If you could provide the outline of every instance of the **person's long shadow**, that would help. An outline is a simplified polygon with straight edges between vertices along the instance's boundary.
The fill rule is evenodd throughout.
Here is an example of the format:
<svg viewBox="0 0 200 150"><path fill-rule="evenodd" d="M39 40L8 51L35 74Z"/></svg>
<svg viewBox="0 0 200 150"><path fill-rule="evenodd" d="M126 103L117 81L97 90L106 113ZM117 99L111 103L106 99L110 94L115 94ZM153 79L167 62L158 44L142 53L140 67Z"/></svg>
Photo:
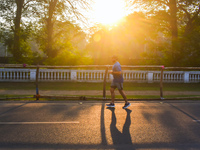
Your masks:
<svg viewBox="0 0 200 150"><path fill-rule="evenodd" d="M130 133L130 128L131 122L130 113L133 112L129 109L125 109L125 110L127 113L127 114L124 126L123 127L122 133L118 130L116 126L117 122L116 116L115 113L115 108L106 108L110 110L111 110L112 114L112 118L111 118L112 120L110 125L110 129L111 135L113 142L114 145L123 144L132 144L132 141Z"/></svg>

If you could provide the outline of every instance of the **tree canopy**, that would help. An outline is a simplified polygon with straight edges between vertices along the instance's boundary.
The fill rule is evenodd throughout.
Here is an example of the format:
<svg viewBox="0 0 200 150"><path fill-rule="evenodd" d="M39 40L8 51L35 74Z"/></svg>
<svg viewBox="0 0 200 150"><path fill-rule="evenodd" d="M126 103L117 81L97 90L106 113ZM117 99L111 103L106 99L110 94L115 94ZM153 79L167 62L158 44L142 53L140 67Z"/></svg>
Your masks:
<svg viewBox="0 0 200 150"><path fill-rule="evenodd" d="M198 0L161 0L133 0L128 1L129 7L140 6L140 9L145 12L146 16L155 20L152 22L164 35L170 39L170 43L168 44L169 48L164 50L165 57L166 61L168 60L168 65L178 65L176 66L185 65L191 65L195 66L199 64L197 59L192 60L191 58L199 55L198 51L199 47L199 42L197 39L200 33L198 28L199 24L200 4Z"/></svg>
<svg viewBox="0 0 200 150"><path fill-rule="evenodd" d="M199 39L200 35L200 0L126 0L128 9L133 12L123 18L121 22L115 26L110 27L97 24L91 28L90 33L84 31L76 21L87 22L87 18L83 12L89 10L92 0L30 0L8 0L6 1L0 1L0 17L1 21L0 26L0 41L5 44L13 56L13 62L18 63L33 63L34 60L44 59L43 63L55 65L78 64L110 64L110 57L114 54L118 54L122 60L122 64L140 65L157 64L163 64L169 66L200 66L200 43ZM31 43L37 48L41 52L33 51ZM133 11L136 7L138 12Z"/></svg>
<svg viewBox="0 0 200 150"><path fill-rule="evenodd" d="M71 47L75 48L75 45L71 45L72 39L67 38L68 34L63 35L59 37L54 35L64 32L67 27L63 26L68 26L70 21L72 26L73 20L83 20L87 19L82 14L80 10L89 9L89 0L80 0L76 1L70 0L64 1L66 0L9 0L0 2L1 12L0 19L4 21L1 24L1 37L3 43L8 46L9 50L13 55L13 61L17 63L22 63L31 59L29 59L33 54L30 45L29 41L37 41L39 35L41 40L38 43L40 48L44 53L48 59L52 59L58 56L60 49L64 47ZM73 31L75 35L74 29L76 28L76 32L81 29L75 25ZM66 41L62 42L64 38ZM62 39L59 42L58 39ZM67 32L72 32L68 30Z"/></svg>
<svg viewBox="0 0 200 150"><path fill-rule="evenodd" d="M134 9L138 8L140 12L131 14L125 17L125 21L120 23L117 27L113 27L108 29L100 26L94 28L99 30L91 36L90 42L87 48L92 54L96 59L109 59L107 55L117 54L122 57L124 63L133 64L163 64L169 66L199 66L199 50L200 46L199 35L200 4L198 0L189 0L191 1L181 0L178 1L174 0L128 0L127 5L134 10Z"/></svg>

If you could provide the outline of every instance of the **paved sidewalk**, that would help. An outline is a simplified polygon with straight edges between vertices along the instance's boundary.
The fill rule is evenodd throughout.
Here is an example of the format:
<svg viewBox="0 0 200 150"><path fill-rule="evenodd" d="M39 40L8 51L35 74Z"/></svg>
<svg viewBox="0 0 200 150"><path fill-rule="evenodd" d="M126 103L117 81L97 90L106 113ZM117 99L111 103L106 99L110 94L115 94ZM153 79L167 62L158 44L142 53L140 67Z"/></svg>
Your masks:
<svg viewBox="0 0 200 150"><path fill-rule="evenodd" d="M103 91L95 90L84 90L74 91L56 90L41 90L38 92L42 95L102 95L103 93ZM33 95L37 92L34 90L0 90L0 95ZM163 94L166 95L200 95L200 92L198 91L163 91ZM159 95L160 93L160 91L126 91L124 92L128 95ZM106 95L110 95L110 93L108 89L106 92ZM116 95L119 95L119 93L116 89Z"/></svg>

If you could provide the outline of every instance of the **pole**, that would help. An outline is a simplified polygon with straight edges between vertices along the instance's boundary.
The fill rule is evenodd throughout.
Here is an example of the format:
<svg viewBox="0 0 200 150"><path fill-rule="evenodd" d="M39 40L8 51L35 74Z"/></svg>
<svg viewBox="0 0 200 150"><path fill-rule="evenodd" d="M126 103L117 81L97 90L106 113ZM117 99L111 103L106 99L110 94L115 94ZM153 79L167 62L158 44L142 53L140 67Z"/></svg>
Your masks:
<svg viewBox="0 0 200 150"><path fill-rule="evenodd" d="M35 82L36 86L36 100L39 100L40 95L39 95L38 82L39 68L39 66L37 66L36 73L36 84Z"/></svg>
<svg viewBox="0 0 200 150"><path fill-rule="evenodd" d="M107 98L106 97L106 81L108 70L108 66L105 71L104 79L103 88L103 99Z"/></svg>
<svg viewBox="0 0 200 150"><path fill-rule="evenodd" d="M163 96L163 74L164 66L161 67L161 71L160 84L160 96L161 100L164 99Z"/></svg>

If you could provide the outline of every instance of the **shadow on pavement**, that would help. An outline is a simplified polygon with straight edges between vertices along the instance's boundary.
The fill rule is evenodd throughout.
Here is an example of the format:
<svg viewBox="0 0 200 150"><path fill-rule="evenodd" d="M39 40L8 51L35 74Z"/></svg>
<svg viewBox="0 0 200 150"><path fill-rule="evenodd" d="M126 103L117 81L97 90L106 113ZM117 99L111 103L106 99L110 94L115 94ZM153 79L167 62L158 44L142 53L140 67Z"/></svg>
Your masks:
<svg viewBox="0 0 200 150"><path fill-rule="evenodd" d="M124 124L122 132L120 132L116 126L117 122L117 119L115 113L115 108L106 108L110 110L111 110L112 114L111 119L110 129L111 135L113 142L114 145L123 144L127 144L132 145L132 141L130 133L130 128L131 122L130 113L133 112L129 109L125 109L126 113L127 111L126 121L125 119L125 124Z"/></svg>

